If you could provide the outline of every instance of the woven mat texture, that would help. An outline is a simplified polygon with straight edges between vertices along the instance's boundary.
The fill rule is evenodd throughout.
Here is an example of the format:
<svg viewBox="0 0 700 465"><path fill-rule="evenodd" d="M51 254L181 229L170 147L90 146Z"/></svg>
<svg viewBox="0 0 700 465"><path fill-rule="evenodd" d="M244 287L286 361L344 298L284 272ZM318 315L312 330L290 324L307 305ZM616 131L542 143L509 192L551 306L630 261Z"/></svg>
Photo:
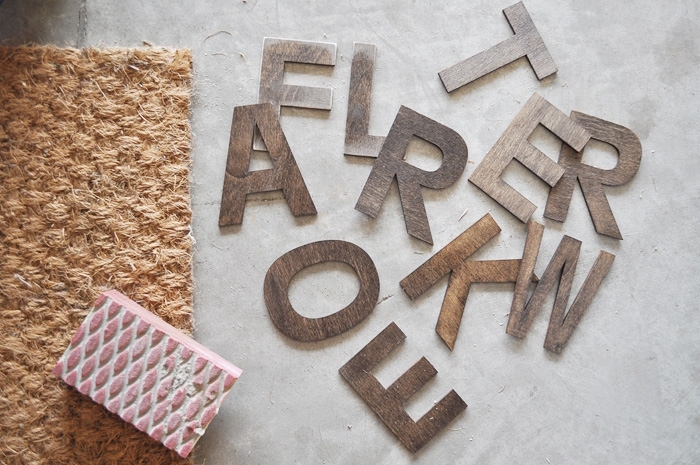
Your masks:
<svg viewBox="0 0 700 465"><path fill-rule="evenodd" d="M0 464L165 464L190 463L52 376L50 372L100 292L116 288L171 324L190 334L192 327L192 293L189 182L191 55L189 51L161 49L93 49L81 50L30 46L22 47L0 47Z"/></svg>

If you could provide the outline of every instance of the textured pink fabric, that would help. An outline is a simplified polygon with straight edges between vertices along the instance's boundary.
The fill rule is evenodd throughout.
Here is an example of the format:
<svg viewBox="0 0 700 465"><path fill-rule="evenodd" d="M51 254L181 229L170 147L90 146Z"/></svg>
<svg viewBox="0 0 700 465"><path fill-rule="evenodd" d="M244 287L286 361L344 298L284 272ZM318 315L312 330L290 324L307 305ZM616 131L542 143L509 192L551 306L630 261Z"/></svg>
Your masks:
<svg viewBox="0 0 700 465"><path fill-rule="evenodd" d="M75 334L69 346L53 370L53 374L171 449L186 457L218 411L221 403L241 373L240 369L116 291L109 291L101 295Z"/></svg>

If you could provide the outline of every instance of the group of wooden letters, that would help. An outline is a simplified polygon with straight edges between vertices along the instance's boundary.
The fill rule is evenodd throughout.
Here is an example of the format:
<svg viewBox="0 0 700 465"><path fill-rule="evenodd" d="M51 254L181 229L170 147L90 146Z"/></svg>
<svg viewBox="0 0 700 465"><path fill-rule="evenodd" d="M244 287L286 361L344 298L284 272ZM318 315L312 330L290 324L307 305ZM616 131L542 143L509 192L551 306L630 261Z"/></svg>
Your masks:
<svg viewBox="0 0 700 465"><path fill-rule="evenodd" d="M548 294L559 284L543 347L560 354L612 265L614 255L601 250L570 308L566 310L582 242L564 235L541 278L533 274L545 226L529 219L537 207L499 177L514 158L551 186L544 216L563 223L578 179L597 233L623 239L602 187L624 185L636 175L643 153L638 137L627 128L575 111L568 117L538 94L534 93L468 179L528 226L522 259L471 261L466 259L501 231L488 213L399 283L413 301L446 275L451 275L435 330L449 348L453 350L471 283L516 283L506 333L523 339ZM334 66L335 44L276 39L264 39L258 104L234 108L220 214L219 226L242 224L246 194L282 189L293 215L316 215L316 209L278 120L281 106L331 110L332 89L283 84L285 62ZM466 143L457 132L402 105L386 138L368 134L371 88L376 49L374 45L354 43L345 137L345 155L377 158L355 208L373 218L377 215L392 182L396 178L408 234L433 245L420 186L442 190L456 182L466 167L468 153ZM264 281L264 296L270 316L278 329L293 340L312 342L331 338L357 325L375 308L379 294L379 278L371 257L359 247L343 240L313 242L289 251L271 265ZM410 451L416 452L468 406L453 389L415 423L402 405L438 372L425 358L420 360L387 389L382 386L370 371L406 338L393 322L339 370L343 377ZM539 80L558 71L524 5L520 2L503 11L515 34L510 39L438 73L448 93L526 55ZM305 318L295 311L288 297L288 287L294 275L305 268L326 261L338 261L350 265L359 276L360 290L355 300L341 311L319 318ZM440 148L444 163L430 173L405 162L407 146L414 135ZM612 145L620 155L616 168L605 171L582 163L582 151L591 138ZM564 142L557 163L529 143L528 138L540 123ZM251 148L268 151L274 168L249 172ZM538 283L530 296L530 282Z"/></svg>

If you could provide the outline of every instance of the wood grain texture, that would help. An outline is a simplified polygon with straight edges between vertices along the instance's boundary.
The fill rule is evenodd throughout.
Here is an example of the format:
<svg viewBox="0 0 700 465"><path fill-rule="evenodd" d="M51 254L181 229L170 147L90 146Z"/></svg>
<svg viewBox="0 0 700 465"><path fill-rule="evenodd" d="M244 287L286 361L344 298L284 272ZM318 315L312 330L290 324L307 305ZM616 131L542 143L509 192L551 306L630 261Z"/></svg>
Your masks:
<svg viewBox="0 0 700 465"><path fill-rule="evenodd" d="M562 222L566 219L576 180L578 180L597 233L622 240L622 236L604 192L603 186L618 186L626 184L635 176L641 163L642 147L639 138L628 128L583 113L572 111L570 117L589 132L593 139L612 145L618 151L618 164L611 170L601 169L582 163L583 152L577 152L567 145L562 146L558 163L565 169L565 173L559 181L550 191L544 214L548 218Z"/></svg>
<svg viewBox="0 0 700 465"><path fill-rule="evenodd" d="M282 190L292 213L295 216L315 215L317 212L274 110L270 103L236 107L233 114L225 176L219 219L219 226L242 224L246 195L252 193ZM249 172L251 144L256 126L269 149L269 155L273 162L275 168Z"/></svg>
<svg viewBox="0 0 700 465"><path fill-rule="evenodd" d="M289 251L274 262L267 272L264 283L264 295L267 308L273 322L280 331L292 339L304 342L320 341L337 335L357 325L371 313L377 303L380 285L377 270L371 258L363 249L349 242L333 240L310 243ZM330 315L318 318L307 318L302 316L293 308L288 296L288 288L293 277L304 268L327 261L338 261L351 266L357 274L360 284L358 295L348 306Z"/></svg>
<svg viewBox="0 0 700 465"><path fill-rule="evenodd" d="M565 172L563 168L531 144L527 139L540 123L576 150L581 150L590 138L590 134L580 125L571 119L538 94L534 93L472 174L468 179L523 222L527 222L536 209L535 205L499 177L513 159L517 160L550 186L554 186Z"/></svg>
<svg viewBox="0 0 700 465"><path fill-rule="evenodd" d="M469 261L457 269L453 270L451 275L436 327L436 331L446 345L453 351L472 282L473 283L515 283L521 263L521 259L512 259L509 260ZM531 275L533 281L537 280L537 276Z"/></svg>
<svg viewBox="0 0 700 465"><path fill-rule="evenodd" d="M344 155L377 158L386 137L369 135L369 125L374 65L376 56L376 48L375 44L354 43L347 111Z"/></svg>
<svg viewBox="0 0 700 465"><path fill-rule="evenodd" d="M467 405L453 389L416 422L407 414L403 407L404 403L433 377L437 374L437 370L423 357L389 387L385 389L370 371L405 340L406 336L393 322L343 366L339 371L342 376L409 451L415 453L431 440L438 432L444 428L458 415L467 408Z"/></svg>
<svg viewBox="0 0 700 465"><path fill-rule="evenodd" d="M289 62L318 65L334 66L336 62L336 43L314 42L272 38L264 38L259 88L258 103L272 103L275 113L279 116L281 106L326 110L330 110L332 105L332 88L327 88L283 84L285 63ZM264 142L256 135L254 146L255 150L266 150Z"/></svg>
<svg viewBox="0 0 700 465"><path fill-rule="evenodd" d="M400 282L402 288L412 300L416 299L444 276L461 266L464 260L494 237L500 233L501 229L489 213L480 219Z"/></svg>
<svg viewBox="0 0 700 465"><path fill-rule="evenodd" d="M447 92L451 92L504 66L516 60L525 56L540 80L557 72L557 68L552 58L523 3L519 2L503 10L503 12L515 35L504 41L488 49L462 61L440 72L439 75Z"/></svg>
<svg viewBox="0 0 700 465"><path fill-rule="evenodd" d="M413 272L400 283L411 299L415 300L445 275L451 274L435 330L448 347L453 350L472 283L500 283L515 282L520 266L520 259L508 260L466 261L471 254L500 232L500 229L490 215L486 215ZM538 279L531 273L534 280Z"/></svg>
<svg viewBox="0 0 700 465"><path fill-rule="evenodd" d="M602 281L609 271L615 256L605 251L600 251L598 257L589 272L570 308L566 310L579 257L581 242L568 236L564 236L528 302L524 307L512 308L506 332L518 338L524 338L532 322L542 306L546 297L558 282L558 287L544 344L544 348L555 353L561 352L593 299ZM514 305L517 298L520 305L527 299L523 294L514 296ZM521 292L520 287L516 292Z"/></svg>
<svg viewBox="0 0 700 465"><path fill-rule="evenodd" d="M535 268L545 227L531 219L527 224L527 234L520 267L518 273L506 332L509 334L517 334L519 322L522 318L529 294L530 278L534 273Z"/></svg>
<svg viewBox="0 0 700 465"><path fill-rule="evenodd" d="M447 188L458 180L464 170L468 156L467 145L458 133L452 129L406 107L401 106L356 205L355 209L372 217L376 217L393 180L396 176L407 230L410 235L426 242L432 245L432 237L423 199L420 189L421 186L437 189ZM438 147L443 155L443 162L437 170L425 171L410 164L405 161L407 146L414 135Z"/></svg>

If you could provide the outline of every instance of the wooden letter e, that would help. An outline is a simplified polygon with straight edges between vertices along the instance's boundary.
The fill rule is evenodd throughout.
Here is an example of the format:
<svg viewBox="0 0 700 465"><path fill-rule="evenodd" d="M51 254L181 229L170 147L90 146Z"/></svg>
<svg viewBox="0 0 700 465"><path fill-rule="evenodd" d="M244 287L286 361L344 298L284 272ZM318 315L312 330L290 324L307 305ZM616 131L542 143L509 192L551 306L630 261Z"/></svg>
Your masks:
<svg viewBox="0 0 700 465"><path fill-rule="evenodd" d="M384 388L370 371L401 344L407 338L397 325L392 322L357 354L338 371L343 377L402 443L409 450L414 453L420 449L453 420L460 413L466 409L467 405L453 389L416 422L406 412L403 407L404 403L424 386L438 372L424 356L387 388Z"/></svg>

